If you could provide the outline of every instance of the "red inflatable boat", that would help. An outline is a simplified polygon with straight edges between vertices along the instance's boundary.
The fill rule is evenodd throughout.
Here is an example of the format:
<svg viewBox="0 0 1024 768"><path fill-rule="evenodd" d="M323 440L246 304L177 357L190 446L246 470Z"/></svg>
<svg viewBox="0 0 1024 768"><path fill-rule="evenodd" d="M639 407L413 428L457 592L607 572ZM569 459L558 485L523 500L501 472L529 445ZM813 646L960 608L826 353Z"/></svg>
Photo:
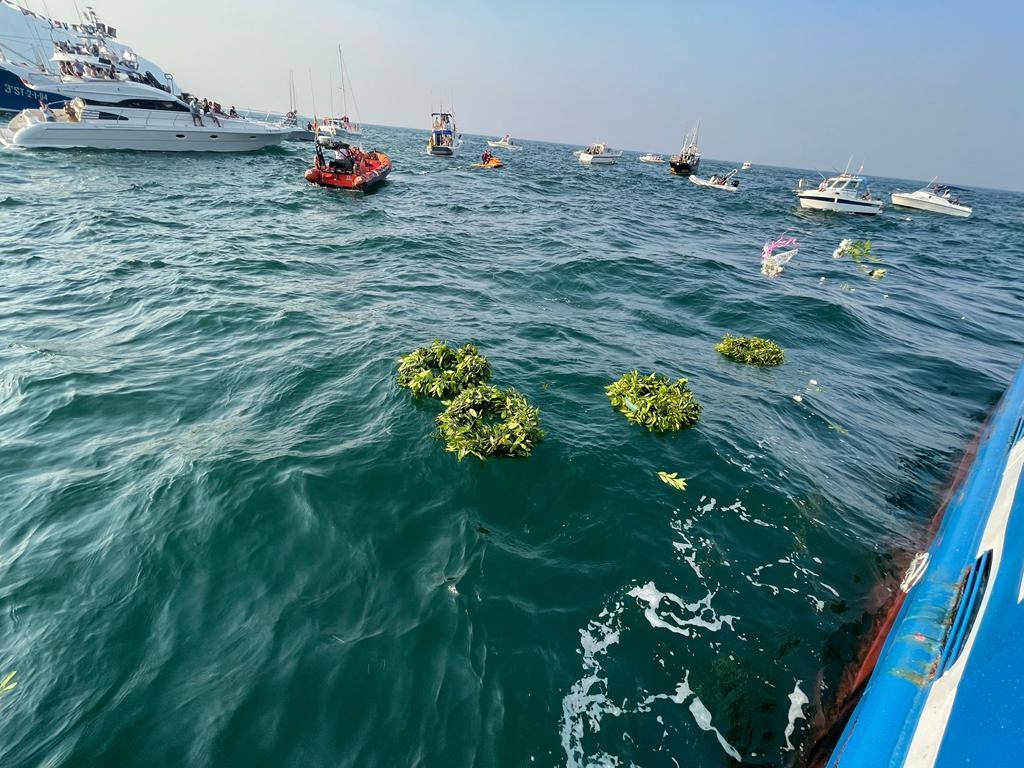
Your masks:
<svg viewBox="0 0 1024 768"><path fill-rule="evenodd" d="M364 152L342 143L327 145L337 157L331 159L325 158L322 142L318 141L316 145L316 152L314 166L305 172L305 178L310 182L325 186L369 192L384 182L392 167L390 159L385 153L377 151Z"/></svg>

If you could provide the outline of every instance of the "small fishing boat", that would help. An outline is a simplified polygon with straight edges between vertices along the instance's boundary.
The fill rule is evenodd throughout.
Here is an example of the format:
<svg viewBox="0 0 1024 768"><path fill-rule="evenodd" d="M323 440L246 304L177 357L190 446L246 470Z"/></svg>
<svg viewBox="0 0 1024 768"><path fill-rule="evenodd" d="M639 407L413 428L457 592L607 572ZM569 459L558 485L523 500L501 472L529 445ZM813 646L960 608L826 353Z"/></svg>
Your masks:
<svg viewBox="0 0 1024 768"><path fill-rule="evenodd" d="M1019 691L1024 678L1024 657L1020 654L1024 617L1021 601L1021 574L1024 557L1024 369L1020 368L967 454L932 526L933 540L909 562L901 583L885 586L892 599L875 621L879 630L864 637L861 656L845 673L836 692L838 718L829 733L843 729L828 761L812 759L807 764L841 768L949 768L1020 765L1024 738ZM814 748L818 754L828 749L827 737Z"/></svg>
<svg viewBox="0 0 1024 768"><path fill-rule="evenodd" d="M945 214L965 218L970 216L972 212L971 208L961 203L959 195L960 188L936 184L934 178L932 183L928 186L911 193L895 192L891 194L891 201L895 206Z"/></svg>
<svg viewBox="0 0 1024 768"><path fill-rule="evenodd" d="M499 148L515 151L519 151L523 148L514 142L514 141L507 133L503 138L496 140L487 140L488 147Z"/></svg>
<svg viewBox="0 0 1024 768"><path fill-rule="evenodd" d="M869 190L861 191L861 185L866 181L861 177L845 171L837 176L824 178L816 188L806 184L805 180L801 179L796 190L801 207L808 209L865 215L877 215L883 206L882 200L874 199Z"/></svg>
<svg viewBox="0 0 1024 768"><path fill-rule="evenodd" d="M703 179L695 175L690 175L689 180L693 183L699 186L713 188L733 192L739 191L739 179L735 177L739 170L734 169L727 174L723 175L713 175L707 179Z"/></svg>
<svg viewBox="0 0 1024 768"><path fill-rule="evenodd" d="M610 149L605 143L595 143L584 149L579 151L578 158L580 163L585 165L598 164L613 164L618 162L618 159L623 155L622 151Z"/></svg>
<svg viewBox="0 0 1024 768"><path fill-rule="evenodd" d="M432 113L432 131L427 143L427 154L438 157L451 157L455 156L463 143L461 135L457 133L457 127L454 115L448 112L441 111Z"/></svg>
<svg viewBox="0 0 1024 768"><path fill-rule="evenodd" d="M741 170L750 170L752 166L751 162L749 161L744 161L741 166Z"/></svg>
<svg viewBox="0 0 1024 768"><path fill-rule="evenodd" d="M665 158L661 154L647 153L639 157L639 162L658 164L662 164L666 162Z"/></svg>
<svg viewBox="0 0 1024 768"><path fill-rule="evenodd" d="M679 153L671 157L669 163L669 170L673 175L688 176L698 172L701 158L701 154L698 143L699 131L699 121L692 130L688 132L684 138L682 147Z"/></svg>
<svg viewBox="0 0 1024 768"><path fill-rule="evenodd" d="M308 169L304 174L307 181L323 186L369 192L381 185L393 168L390 159L385 153L375 150L366 153L332 136L319 136L315 144L314 167ZM324 149L336 152L336 158L327 160L324 155Z"/></svg>

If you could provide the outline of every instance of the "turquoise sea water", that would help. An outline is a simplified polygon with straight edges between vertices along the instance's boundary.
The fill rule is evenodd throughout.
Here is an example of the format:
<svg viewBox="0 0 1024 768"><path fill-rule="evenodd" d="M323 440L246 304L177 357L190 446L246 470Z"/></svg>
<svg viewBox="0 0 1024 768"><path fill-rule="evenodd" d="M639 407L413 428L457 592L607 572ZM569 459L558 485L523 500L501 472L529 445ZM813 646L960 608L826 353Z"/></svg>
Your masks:
<svg viewBox="0 0 1024 768"><path fill-rule="evenodd" d="M365 143L390 151L397 168L377 195L363 196L311 187L303 180L308 144L243 157L80 152L0 152L0 677L16 669L17 688L0 695L0 761L6 766L513 766L798 764L884 581L921 545L942 485L1021 358L1024 195L977 190L969 221L888 209L876 219L799 212L790 189L805 172L755 166L737 196L701 189L629 154L616 167L583 169L565 146L530 144L499 172L468 170L484 142L468 137L465 155L452 162L424 156L425 132L368 128ZM494 365L494 384L516 386L540 407L547 437L529 460L457 461L432 434L438 402L415 400L394 382L397 356L436 338L476 343ZM705 410L696 428L655 437L611 410L602 387L633 367L687 378ZM786 348L787 362L778 369L752 369L723 360L712 348L725 332L771 336ZM843 237L870 238L889 273L876 282L830 254ZM759 274L761 243L788 228L801 242L800 254L775 281ZM658 481L662 469L689 478L683 493ZM916 186L873 178L876 194Z"/></svg>

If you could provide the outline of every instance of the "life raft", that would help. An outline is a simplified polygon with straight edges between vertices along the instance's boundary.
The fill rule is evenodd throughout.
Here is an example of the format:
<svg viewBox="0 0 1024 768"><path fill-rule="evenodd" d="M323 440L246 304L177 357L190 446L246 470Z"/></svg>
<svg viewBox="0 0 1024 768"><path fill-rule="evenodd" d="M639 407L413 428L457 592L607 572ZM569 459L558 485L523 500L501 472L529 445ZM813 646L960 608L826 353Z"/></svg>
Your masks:
<svg viewBox="0 0 1024 768"><path fill-rule="evenodd" d="M318 144L314 166L305 172L306 181L324 186L368 192L382 184L392 169L392 164L387 154L376 150L369 152L351 151L351 158L347 160L325 160Z"/></svg>

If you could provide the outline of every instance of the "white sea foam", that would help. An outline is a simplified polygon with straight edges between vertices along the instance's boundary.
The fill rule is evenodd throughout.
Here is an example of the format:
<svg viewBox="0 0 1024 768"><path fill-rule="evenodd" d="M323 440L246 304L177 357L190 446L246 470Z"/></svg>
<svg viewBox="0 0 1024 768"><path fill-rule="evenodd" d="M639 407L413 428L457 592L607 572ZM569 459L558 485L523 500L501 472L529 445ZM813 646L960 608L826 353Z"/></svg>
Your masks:
<svg viewBox="0 0 1024 768"><path fill-rule="evenodd" d="M803 706L809 703L807 696L800 688L800 680L797 679L793 692L789 694L790 707L788 713L788 718L787 726L784 733L786 743L785 750L791 752L794 748L791 742L791 738L794 732L797 719L805 719L803 712Z"/></svg>
<svg viewBox="0 0 1024 768"><path fill-rule="evenodd" d="M660 591L652 581L640 587L635 587L628 594L646 605L644 616L652 627L665 629L684 636L690 636L691 632L689 627L698 627L717 632L726 624L733 629L733 621L739 617L725 614L719 616L711 604L714 593L710 591L702 598L696 602L689 604L673 593ZM674 609L690 612L691 616L679 615ZM663 602L668 604L662 609Z"/></svg>

